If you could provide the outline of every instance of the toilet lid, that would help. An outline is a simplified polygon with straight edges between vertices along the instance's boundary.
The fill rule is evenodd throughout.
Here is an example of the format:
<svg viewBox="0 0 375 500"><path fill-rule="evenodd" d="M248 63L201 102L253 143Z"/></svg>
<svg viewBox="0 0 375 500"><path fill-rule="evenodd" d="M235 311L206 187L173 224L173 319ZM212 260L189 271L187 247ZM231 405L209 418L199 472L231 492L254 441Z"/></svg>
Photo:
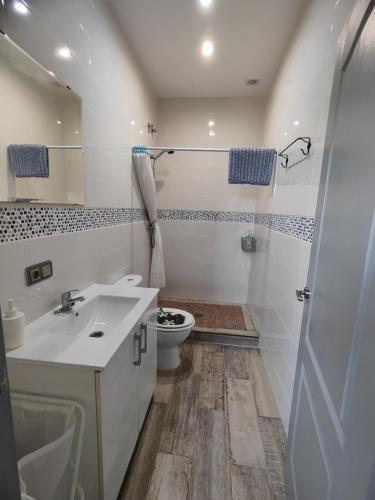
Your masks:
<svg viewBox="0 0 375 500"><path fill-rule="evenodd" d="M177 325L167 325L157 324L157 328L164 330L169 330L174 331L194 326L195 322L194 316L190 313L186 311L178 309L170 308L163 307L163 310L170 313L175 314L179 314L184 315L185 319L184 323Z"/></svg>

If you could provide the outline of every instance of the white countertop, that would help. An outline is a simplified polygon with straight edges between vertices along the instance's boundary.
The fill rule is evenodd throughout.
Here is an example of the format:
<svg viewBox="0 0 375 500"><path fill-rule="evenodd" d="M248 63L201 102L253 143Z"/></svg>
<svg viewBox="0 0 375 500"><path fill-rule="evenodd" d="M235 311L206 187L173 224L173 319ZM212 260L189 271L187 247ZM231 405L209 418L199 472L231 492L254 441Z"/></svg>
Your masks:
<svg viewBox="0 0 375 500"><path fill-rule="evenodd" d="M124 319L109 335L94 339L84 336L49 332L47 327L56 316L53 310L26 326L25 331L25 340L23 346L7 352L7 362L29 362L58 364L79 367L96 370L103 370L152 302L157 296L159 289L129 287L121 280L113 285L101 285L95 284L80 292L86 298L85 302L74 305L74 313L78 312L90 300L99 295L140 298L139 300Z"/></svg>

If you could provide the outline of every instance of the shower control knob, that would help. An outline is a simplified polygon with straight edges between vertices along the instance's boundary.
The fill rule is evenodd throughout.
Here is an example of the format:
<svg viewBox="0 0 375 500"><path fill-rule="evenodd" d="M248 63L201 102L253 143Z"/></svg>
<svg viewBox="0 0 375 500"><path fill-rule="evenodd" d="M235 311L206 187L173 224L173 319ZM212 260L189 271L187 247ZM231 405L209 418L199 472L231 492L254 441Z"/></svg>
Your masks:
<svg viewBox="0 0 375 500"><path fill-rule="evenodd" d="M304 300L308 300L311 296L311 289L308 287L306 287L302 290L296 290L296 294L297 298L298 301L303 302Z"/></svg>

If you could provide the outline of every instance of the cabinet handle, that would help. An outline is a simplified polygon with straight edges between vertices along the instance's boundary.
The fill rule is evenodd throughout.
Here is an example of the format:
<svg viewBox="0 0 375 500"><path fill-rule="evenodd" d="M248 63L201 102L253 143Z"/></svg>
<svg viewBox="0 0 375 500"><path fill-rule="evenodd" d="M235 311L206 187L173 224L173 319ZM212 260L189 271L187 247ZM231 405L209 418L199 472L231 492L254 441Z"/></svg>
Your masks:
<svg viewBox="0 0 375 500"><path fill-rule="evenodd" d="M141 326L141 340L142 338L142 332L144 335L144 345L145 346L141 347L140 352L144 354L145 353L147 352L147 344L148 340L147 329L147 323L142 323Z"/></svg>
<svg viewBox="0 0 375 500"><path fill-rule="evenodd" d="M134 335L134 340L135 354L136 352L137 357L134 361L134 365L138 366L141 365L141 334L137 332Z"/></svg>

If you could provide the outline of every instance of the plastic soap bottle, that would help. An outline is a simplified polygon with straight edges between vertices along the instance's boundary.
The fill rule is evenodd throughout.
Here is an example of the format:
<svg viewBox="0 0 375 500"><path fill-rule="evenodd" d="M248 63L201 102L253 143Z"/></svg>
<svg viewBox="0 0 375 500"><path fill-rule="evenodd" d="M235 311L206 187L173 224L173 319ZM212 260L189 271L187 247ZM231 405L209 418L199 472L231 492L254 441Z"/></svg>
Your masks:
<svg viewBox="0 0 375 500"><path fill-rule="evenodd" d="M23 345L24 339L25 315L14 306L14 300L9 298L8 303L8 308L5 312L2 317L4 337L5 349L8 350L14 349Z"/></svg>

